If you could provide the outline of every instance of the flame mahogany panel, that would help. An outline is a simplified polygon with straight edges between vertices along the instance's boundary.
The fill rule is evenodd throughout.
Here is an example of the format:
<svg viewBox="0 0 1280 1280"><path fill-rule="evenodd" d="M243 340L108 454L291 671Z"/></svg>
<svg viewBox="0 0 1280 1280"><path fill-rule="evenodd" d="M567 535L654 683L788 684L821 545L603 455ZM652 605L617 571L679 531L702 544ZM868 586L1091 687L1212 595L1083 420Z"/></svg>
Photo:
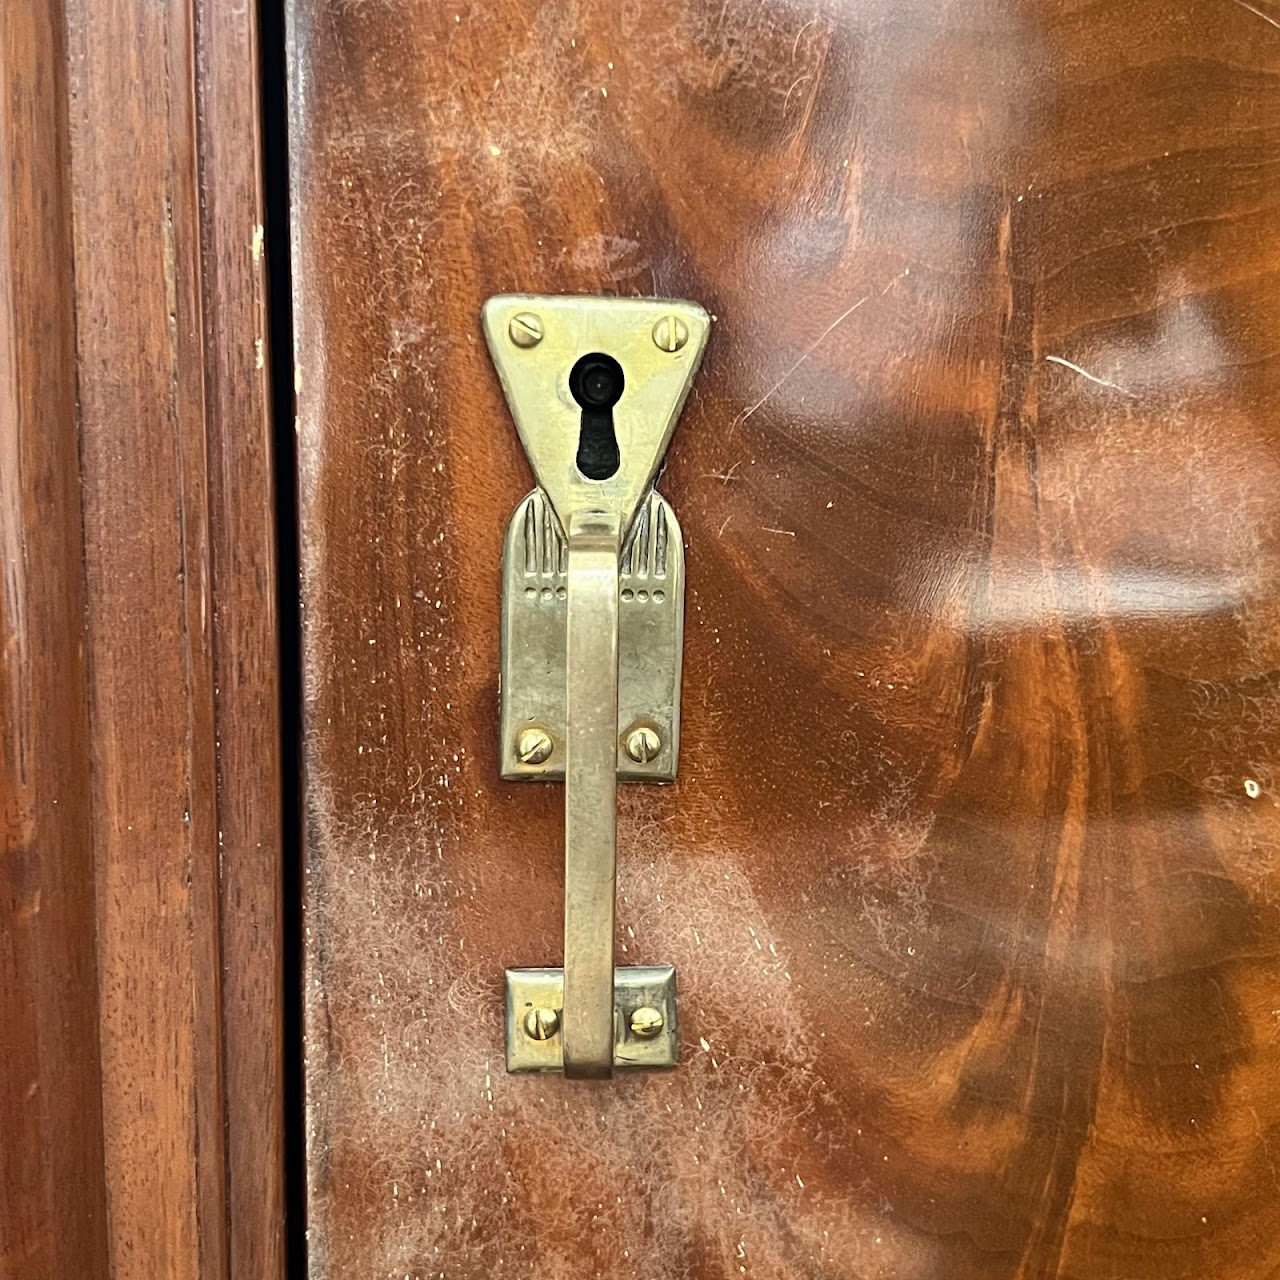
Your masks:
<svg viewBox="0 0 1280 1280"><path fill-rule="evenodd" d="M1280 7L1233 0L677 3L292 0L292 177L306 683L309 1228L313 1278L677 1278L1261 1280L1280 1269L1280 353L1280 96ZM503 1073L502 969L560 957L562 791L497 778L499 561L504 524L531 480L478 329L483 299L507 290L688 296L719 317L660 484L686 531L689 579L681 777L671 789L625 787L620 818L619 961L678 965L683 1042L679 1069L592 1085Z"/></svg>

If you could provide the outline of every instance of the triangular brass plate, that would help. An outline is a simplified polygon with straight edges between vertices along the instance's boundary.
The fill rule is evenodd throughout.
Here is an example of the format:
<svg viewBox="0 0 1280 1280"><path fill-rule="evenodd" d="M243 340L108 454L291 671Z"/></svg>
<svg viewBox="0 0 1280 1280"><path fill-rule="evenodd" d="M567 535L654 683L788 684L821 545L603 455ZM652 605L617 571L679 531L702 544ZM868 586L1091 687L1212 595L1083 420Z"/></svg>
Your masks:
<svg viewBox="0 0 1280 1280"><path fill-rule="evenodd" d="M570 512L601 511L617 513L626 532L657 471L703 353L712 320L701 306L686 301L508 294L490 298L482 311L487 342L521 439L541 488L547 493L563 527L568 527ZM626 388L611 411L620 459L617 472L604 480L587 479L576 467L582 411L569 389L569 374L581 356L597 352L610 356L622 367Z"/></svg>

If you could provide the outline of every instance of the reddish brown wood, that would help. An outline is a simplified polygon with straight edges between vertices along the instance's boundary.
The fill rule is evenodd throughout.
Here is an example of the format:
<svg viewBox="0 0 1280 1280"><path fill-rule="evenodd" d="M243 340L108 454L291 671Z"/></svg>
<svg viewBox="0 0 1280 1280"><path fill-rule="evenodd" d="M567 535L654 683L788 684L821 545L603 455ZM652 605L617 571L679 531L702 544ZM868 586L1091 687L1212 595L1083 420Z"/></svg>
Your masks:
<svg viewBox="0 0 1280 1280"><path fill-rule="evenodd" d="M105 1132L113 1265L181 1279L226 1275L226 1228L214 706L196 138L188 6L130 3L108 9L78 0L70 6L79 365L97 866ZM122 80L118 56L127 47L141 72Z"/></svg>
<svg viewBox="0 0 1280 1280"><path fill-rule="evenodd" d="M365 1277L1027 1278L1264 1280L1280 1271L1280 812L1280 482L1277 314L1280 12L1265 4L1173 0L635 4L601 0L426 6L293 0L295 264L307 682L310 1224L313 1280ZM530 480L477 327L482 300L500 290L686 295L720 317L662 482L688 538L689 603L681 780L671 790L625 789L621 834L620 959L678 964L685 1056L677 1072L592 1086L502 1074L501 970L560 955L560 792L497 780L498 567L504 522Z"/></svg>
<svg viewBox="0 0 1280 1280"><path fill-rule="evenodd" d="M95 962L93 851L89 792L76 404L65 66L60 6L7 4L0 12L0 742L3 845L0 849L0 1277L10 1280L55 1276L102 1280L108 1275Z"/></svg>
<svg viewBox="0 0 1280 1280"><path fill-rule="evenodd" d="M220 875L227 1150L230 1280L271 1280L284 1274L282 959L281 797L278 648L275 620L275 511L269 395L261 145L256 7L209 2L197 7L206 409L209 449L209 485Z"/></svg>
<svg viewBox="0 0 1280 1280"><path fill-rule="evenodd" d="M280 783L273 501L266 370L255 5L125 3L113 6L68 0L67 11L17 5L0 20L0 140L4 185L0 221L0 544L3 548L5 855L0 874L0 1274L18 1276L255 1280L283 1277Z"/></svg>

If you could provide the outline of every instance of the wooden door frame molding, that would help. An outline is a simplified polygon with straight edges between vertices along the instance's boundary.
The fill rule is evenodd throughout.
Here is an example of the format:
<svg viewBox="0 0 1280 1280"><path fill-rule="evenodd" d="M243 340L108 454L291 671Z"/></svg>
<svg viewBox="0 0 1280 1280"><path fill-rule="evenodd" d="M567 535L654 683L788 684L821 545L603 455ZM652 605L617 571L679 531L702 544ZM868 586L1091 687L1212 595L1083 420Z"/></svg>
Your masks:
<svg viewBox="0 0 1280 1280"><path fill-rule="evenodd" d="M279 685L256 4L67 1L5 7L0 27L0 532L4 561L0 660L6 821L0 904L0 1275L243 1280L284 1276L281 802Z"/></svg>
<svg viewBox="0 0 1280 1280"><path fill-rule="evenodd" d="M0 748L3 752L4 850L0 868L0 1275L79 1275L92 1280L106 1276L106 1193L103 1160L94 913L86 669L83 648L82 538L75 386L75 337L64 33L56 5L7 5L0 14L0 508Z"/></svg>

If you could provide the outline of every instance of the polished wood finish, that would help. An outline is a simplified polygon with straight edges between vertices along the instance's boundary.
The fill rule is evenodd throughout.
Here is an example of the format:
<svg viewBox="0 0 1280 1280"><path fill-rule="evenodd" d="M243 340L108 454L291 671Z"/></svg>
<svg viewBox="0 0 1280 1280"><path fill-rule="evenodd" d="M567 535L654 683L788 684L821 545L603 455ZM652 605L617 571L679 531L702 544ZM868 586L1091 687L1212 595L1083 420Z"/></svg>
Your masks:
<svg viewBox="0 0 1280 1280"><path fill-rule="evenodd" d="M225 1275L225 1172L218 942L213 681L205 453L194 104L190 82L166 54L192 48L188 6L126 4L110 10L86 0L73 0L71 46L79 355L89 643L92 653L93 786L98 880L104 1123L114 1271L145 1255L156 1273L184 1280ZM117 52L130 45L149 73L122 86ZM104 134L96 124L114 114L126 127Z"/></svg>
<svg viewBox="0 0 1280 1280"><path fill-rule="evenodd" d="M254 73L259 64L257 4L235 6L211 0L198 6L198 76L204 363L210 548L213 597L213 671L218 785L217 820L225 1089L229 1280L277 1280L285 1270L284 1054L283 1024L283 912L297 910L297 891L283 877L280 694L280 641L276 626L275 504L268 344L259 88ZM288 253L285 227L273 252Z"/></svg>
<svg viewBox="0 0 1280 1280"><path fill-rule="evenodd" d="M1264 1280L1280 1271L1280 781L1280 428L1277 173L1280 169L1280 10L1231 0L793 4L557 2L430 6L293 1L295 296L307 683L309 1221L313 1277L824 1277ZM560 955L561 791L499 782L496 685L501 531L530 477L477 329L481 301L503 290L675 295L702 301L719 318L661 483L687 535L689 598L681 778L672 789L623 788L618 959L679 966L683 1062L675 1072L589 1084L502 1074L501 971Z"/></svg>
<svg viewBox="0 0 1280 1280"><path fill-rule="evenodd" d="M85 667L71 245L65 56L59 5L7 5L0 12L0 744L3 823L0 857L0 1278L55 1276L105 1280L108 1274L94 922L94 880Z"/></svg>
<svg viewBox="0 0 1280 1280"><path fill-rule="evenodd" d="M4 267L18 280L6 311L5 452L6 647L5 738L12 792L5 861L6 982L0 1072L5 1171L0 1221L18 1224L0 1256L3 1276L111 1276L115 1280L267 1280L283 1276L280 765L277 648L257 110L255 5L70 1L38 20L31 5L5 10L6 116L6 180L19 200L5 215Z"/></svg>

